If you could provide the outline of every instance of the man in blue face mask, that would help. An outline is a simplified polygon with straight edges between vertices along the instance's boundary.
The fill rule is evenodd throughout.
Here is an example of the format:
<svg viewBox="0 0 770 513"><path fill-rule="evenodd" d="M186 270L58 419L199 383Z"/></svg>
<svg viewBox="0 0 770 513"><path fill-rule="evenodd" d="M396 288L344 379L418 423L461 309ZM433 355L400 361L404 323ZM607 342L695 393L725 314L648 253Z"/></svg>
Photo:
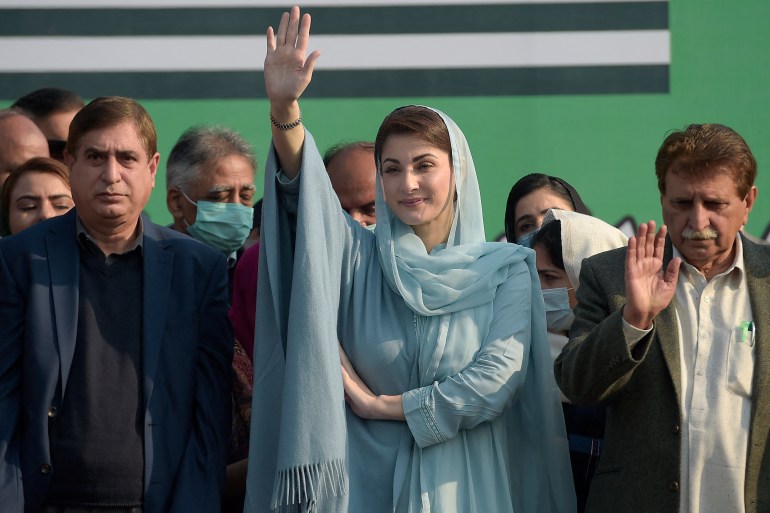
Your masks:
<svg viewBox="0 0 770 513"><path fill-rule="evenodd" d="M225 254L228 260L229 301L232 305L236 265L243 252L244 243L251 232L254 216L253 208L255 188L254 183L257 165L253 147L237 132L221 126L199 126L188 129L176 143L169 156L167 166L167 206L174 219L172 227ZM233 434L227 468L226 491L222 505L222 512L242 511L245 488L246 455L248 448L248 439L239 434L245 430L248 434L248 428L241 416L241 404L250 404L251 376L251 362L239 342L234 340L233 381Z"/></svg>
<svg viewBox="0 0 770 513"><path fill-rule="evenodd" d="M232 269L235 264L238 254L252 227L255 186L256 160L253 149L239 134L225 127L211 126L201 126L188 129L179 139L170 154L167 166L167 206L174 219L172 227L224 253L228 258Z"/></svg>

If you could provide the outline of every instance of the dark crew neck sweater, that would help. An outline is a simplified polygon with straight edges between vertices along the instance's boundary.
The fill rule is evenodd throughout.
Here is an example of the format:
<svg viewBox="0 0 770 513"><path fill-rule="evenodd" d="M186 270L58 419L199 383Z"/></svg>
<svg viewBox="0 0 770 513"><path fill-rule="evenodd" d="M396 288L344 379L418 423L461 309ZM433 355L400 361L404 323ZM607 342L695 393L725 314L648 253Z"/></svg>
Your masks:
<svg viewBox="0 0 770 513"><path fill-rule="evenodd" d="M107 256L82 233L79 238L80 254L80 289L76 346L65 393L59 412L51 421L50 432L51 442L52 480L46 500L46 504L88 507L138 507L142 505L144 456L143 447L142 342L142 248L138 247L125 254Z"/></svg>

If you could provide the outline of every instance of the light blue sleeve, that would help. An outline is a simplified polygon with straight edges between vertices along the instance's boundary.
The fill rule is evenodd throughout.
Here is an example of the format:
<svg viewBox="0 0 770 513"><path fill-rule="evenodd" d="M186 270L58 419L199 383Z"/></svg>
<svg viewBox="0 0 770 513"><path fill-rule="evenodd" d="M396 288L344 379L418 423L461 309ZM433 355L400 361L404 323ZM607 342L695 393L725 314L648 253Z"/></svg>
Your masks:
<svg viewBox="0 0 770 513"><path fill-rule="evenodd" d="M460 430L470 429L483 422L493 420L500 416L515 397L525 381L531 335L531 301L532 287L528 267L522 264L498 289L493 305L493 319L487 336L473 361L466 368L442 381L403 393L402 398L406 420L417 444L422 448L443 442L456 436Z"/></svg>
<svg viewBox="0 0 770 513"><path fill-rule="evenodd" d="M282 169L276 165L278 161L273 147L270 148L271 157L266 168L266 173L272 173L275 177L275 184L280 197L280 208L284 209L291 214L297 214L302 188L302 176L313 175L312 185L313 191L307 191L320 199L321 211L317 212L318 216L323 218L322 228L332 232L341 231L351 231L359 235L368 232L349 216L342 208L338 198L331 185L322 157L310 132L305 129L305 140L300 171L292 180L285 175Z"/></svg>

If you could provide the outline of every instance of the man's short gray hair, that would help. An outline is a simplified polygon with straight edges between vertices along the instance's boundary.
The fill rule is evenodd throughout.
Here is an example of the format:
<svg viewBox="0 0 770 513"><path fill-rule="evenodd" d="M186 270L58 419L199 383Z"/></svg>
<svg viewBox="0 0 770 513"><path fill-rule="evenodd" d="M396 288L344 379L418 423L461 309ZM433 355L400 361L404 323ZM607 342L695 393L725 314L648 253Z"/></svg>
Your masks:
<svg viewBox="0 0 770 513"><path fill-rule="evenodd" d="M190 128L183 133L171 151L167 161L166 184L168 190L173 188L186 192L199 179L203 164L210 162L215 162L229 155L241 155L250 163L252 169L256 174L257 162L253 147L237 132L226 127L217 125L211 126L204 125Z"/></svg>

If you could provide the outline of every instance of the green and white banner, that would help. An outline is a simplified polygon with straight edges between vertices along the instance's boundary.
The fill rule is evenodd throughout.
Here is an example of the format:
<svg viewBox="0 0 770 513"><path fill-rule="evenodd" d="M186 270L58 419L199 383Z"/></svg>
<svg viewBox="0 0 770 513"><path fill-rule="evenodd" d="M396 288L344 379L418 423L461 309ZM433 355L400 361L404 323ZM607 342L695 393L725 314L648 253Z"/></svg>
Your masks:
<svg viewBox="0 0 770 513"><path fill-rule="evenodd" d="M450 96L631 93L667 93L670 56L667 1L507 1L472 2L371 0L367 1L311 1L303 4L313 15L313 45L324 52L309 95L320 97ZM146 98L250 98L263 96L261 71L265 28L276 23L286 5L273 2L120 1L72 1L6 0L0 10L0 62L3 96L19 96L42 81L57 82L86 96L117 94Z"/></svg>
<svg viewBox="0 0 770 513"><path fill-rule="evenodd" d="M768 164L770 160L770 67L765 56L770 54L770 1L678 0L583 0L307 0L299 5L313 16L311 48L322 50L314 78L302 102L303 118L322 150L340 141L373 140L380 121L394 108L409 103L429 104L453 116L468 138L479 175L488 239L502 232L505 202L512 183L529 172L543 172L565 178L579 191L596 216L615 224L662 219L653 164L658 147L668 132L691 123L718 122L732 127L745 137L759 161L759 197L746 230L758 237L767 236L770 219ZM133 96L146 105L158 127L162 170L147 210L158 223L171 221L165 205L164 159L180 134L193 124L221 123L239 130L255 145L262 164L269 148L269 119L261 71L265 52L264 32L292 5L269 0L0 0L0 108L33 89L50 86L72 89L85 98L115 94Z"/></svg>

